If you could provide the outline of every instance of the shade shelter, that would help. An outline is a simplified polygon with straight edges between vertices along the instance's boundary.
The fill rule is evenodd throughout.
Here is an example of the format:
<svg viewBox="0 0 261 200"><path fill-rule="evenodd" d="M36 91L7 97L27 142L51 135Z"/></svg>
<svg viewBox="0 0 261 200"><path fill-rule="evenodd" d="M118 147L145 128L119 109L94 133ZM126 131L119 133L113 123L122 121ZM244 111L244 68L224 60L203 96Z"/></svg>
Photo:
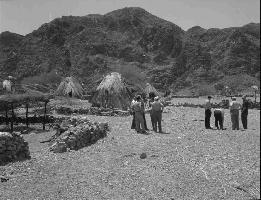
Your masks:
<svg viewBox="0 0 261 200"><path fill-rule="evenodd" d="M10 109L12 114L11 119L11 133L13 130L13 126L15 114L14 116L14 108L23 106L24 105L25 105L26 111L26 123L27 127L29 126L28 117L28 108L30 103L40 102L44 103L44 109L43 126L43 130L45 130L46 109L47 103L50 101L48 100L52 97L50 95L40 94L35 93L37 94L23 93L25 94L13 94L1 95L0 98L0 111L5 111L6 124L8 124L8 112Z"/></svg>

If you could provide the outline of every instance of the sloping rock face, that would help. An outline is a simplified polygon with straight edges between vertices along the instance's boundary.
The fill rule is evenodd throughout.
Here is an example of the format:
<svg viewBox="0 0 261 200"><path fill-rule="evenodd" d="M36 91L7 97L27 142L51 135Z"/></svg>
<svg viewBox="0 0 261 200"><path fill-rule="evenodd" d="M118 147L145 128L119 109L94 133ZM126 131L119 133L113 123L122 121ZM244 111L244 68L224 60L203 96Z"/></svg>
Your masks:
<svg viewBox="0 0 261 200"><path fill-rule="evenodd" d="M0 133L0 165L5 163L17 160L20 160L29 159L30 157L29 147L27 142L25 142L23 138L19 135L15 133L1 132Z"/></svg>
<svg viewBox="0 0 261 200"><path fill-rule="evenodd" d="M105 137L107 134L108 128L108 124L106 123L99 123L97 122L93 123L84 118L74 117L76 118L71 118L66 122L62 122L67 125L67 127L63 126L64 132L58 137L53 140L55 141L51 141L50 150L54 152L55 153L60 153L65 152L68 150L77 150L89 145L93 144L98 140Z"/></svg>
<svg viewBox="0 0 261 200"><path fill-rule="evenodd" d="M104 15L89 15L81 17L70 16L58 18L47 24L43 24L40 28L25 36L15 34L7 32L0 34L0 79L10 74L21 80L27 77L34 77L40 74L42 75L41 85L45 83L44 73L48 76L57 73L61 76L68 76L73 75L83 82L88 91L96 88L103 76L113 71L118 72L129 82L130 87L136 88L144 88L146 82L151 82L156 88L164 91L166 87L176 91L185 88L193 89L205 85L212 85L232 78L230 85L237 90L248 87L252 84L259 84L260 72L260 24L251 23L244 26L222 29L204 29L200 27L193 27L186 32L172 23L159 18L140 8L133 7L117 10ZM234 84L238 80L236 76L240 74L247 80L243 83ZM39 81L36 77L31 83Z"/></svg>

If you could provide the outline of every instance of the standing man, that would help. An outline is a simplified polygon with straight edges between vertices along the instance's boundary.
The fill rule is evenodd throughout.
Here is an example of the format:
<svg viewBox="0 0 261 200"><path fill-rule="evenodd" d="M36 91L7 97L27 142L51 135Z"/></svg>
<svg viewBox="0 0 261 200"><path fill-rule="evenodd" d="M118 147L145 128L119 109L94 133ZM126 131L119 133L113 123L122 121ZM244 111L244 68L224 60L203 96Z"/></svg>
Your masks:
<svg viewBox="0 0 261 200"><path fill-rule="evenodd" d="M219 129L224 130L223 124L224 122L224 110L221 108L218 108L214 109L215 125L216 128Z"/></svg>
<svg viewBox="0 0 261 200"><path fill-rule="evenodd" d="M164 105L160 102L159 101L159 97L155 97L154 99L154 103L153 101L151 111L152 112L152 116L153 120L152 123L154 123L153 127L155 132L157 132L157 127L158 125L159 132L162 133L161 120L162 122L162 114L164 107Z"/></svg>
<svg viewBox="0 0 261 200"><path fill-rule="evenodd" d="M154 117L152 113L152 103L154 102L154 98L156 97L151 98L149 100L149 104L148 102L149 106L148 104L149 108L149 111L151 119L151 122L153 130L155 130L156 129L154 119Z"/></svg>
<svg viewBox="0 0 261 200"><path fill-rule="evenodd" d="M242 97L243 101L243 102L241 110L241 118L242 124L244 129L247 129L247 121L248 111L249 103L247 99L246 100L246 96L244 96Z"/></svg>
<svg viewBox="0 0 261 200"><path fill-rule="evenodd" d="M236 97L232 97L232 100L230 104L230 110L231 118L232 126L232 130L239 130L239 111L241 107L240 103L236 101Z"/></svg>
<svg viewBox="0 0 261 200"><path fill-rule="evenodd" d="M213 97L209 96L208 97L207 101L206 99L205 110L205 128L208 129L212 129L210 125L210 120L212 112L211 111L211 106L212 108L211 102L211 98Z"/></svg>
<svg viewBox="0 0 261 200"><path fill-rule="evenodd" d="M135 123L135 113L133 109L133 106L136 102L136 96L135 96L132 101L131 104L130 109L131 107L131 112L133 116L131 127L131 129L135 129L136 128Z"/></svg>
<svg viewBox="0 0 261 200"><path fill-rule="evenodd" d="M145 114L145 105L146 99L144 98L141 99L141 104L143 112L143 118L144 122L145 130L149 130L147 127L146 119Z"/></svg>
<svg viewBox="0 0 261 200"><path fill-rule="evenodd" d="M135 114L135 128L138 133L146 133L145 128L143 114L144 110L142 108L141 102L142 100L140 95L138 95L136 99L136 101L133 105L132 108Z"/></svg>

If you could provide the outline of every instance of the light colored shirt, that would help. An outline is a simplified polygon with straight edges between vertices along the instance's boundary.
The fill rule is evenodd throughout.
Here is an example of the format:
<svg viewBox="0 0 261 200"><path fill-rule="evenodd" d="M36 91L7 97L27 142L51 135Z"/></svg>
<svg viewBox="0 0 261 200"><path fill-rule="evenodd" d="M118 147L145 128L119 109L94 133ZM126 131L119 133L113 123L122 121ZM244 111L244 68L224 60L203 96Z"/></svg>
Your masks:
<svg viewBox="0 0 261 200"><path fill-rule="evenodd" d="M212 105L211 104L210 100L206 100L205 106L205 110L211 110Z"/></svg>
<svg viewBox="0 0 261 200"><path fill-rule="evenodd" d="M136 100L134 98L131 103L131 108L136 102Z"/></svg>
<svg viewBox="0 0 261 200"><path fill-rule="evenodd" d="M241 108L241 104L240 103L236 101L232 101L231 103L230 101L230 110L240 110Z"/></svg>
<svg viewBox="0 0 261 200"><path fill-rule="evenodd" d="M135 112L142 112L143 111L142 107L141 102L136 101L132 106L132 110Z"/></svg>

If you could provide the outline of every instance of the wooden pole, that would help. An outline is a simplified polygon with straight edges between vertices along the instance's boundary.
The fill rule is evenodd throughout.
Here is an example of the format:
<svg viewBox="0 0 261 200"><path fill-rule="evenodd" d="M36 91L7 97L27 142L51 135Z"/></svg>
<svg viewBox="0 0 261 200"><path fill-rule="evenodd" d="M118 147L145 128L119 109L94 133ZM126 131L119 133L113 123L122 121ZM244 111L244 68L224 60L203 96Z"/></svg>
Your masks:
<svg viewBox="0 0 261 200"><path fill-rule="evenodd" d="M14 118L14 114L13 103L11 103L12 116L11 119L11 132L13 132L13 128Z"/></svg>
<svg viewBox="0 0 261 200"><path fill-rule="evenodd" d="M45 109L44 107L44 112L43 125L43 130L45 130L45 126L46 116L46 111L47 103L46 101L44 105Z"/></svg>
<svg viewBox="0 0 261 200"><path fill-rule="evenodd" d="M29 127L28 114L28 103L26 103L26 123L27 129Z"/></svg>
<svg viewBox="0 0 261 200"><path fill-rule="evenodd" d="M6 125L10 124L9 123L8 116L8 105L7 103L5 113L6 121Z"/></svg>

